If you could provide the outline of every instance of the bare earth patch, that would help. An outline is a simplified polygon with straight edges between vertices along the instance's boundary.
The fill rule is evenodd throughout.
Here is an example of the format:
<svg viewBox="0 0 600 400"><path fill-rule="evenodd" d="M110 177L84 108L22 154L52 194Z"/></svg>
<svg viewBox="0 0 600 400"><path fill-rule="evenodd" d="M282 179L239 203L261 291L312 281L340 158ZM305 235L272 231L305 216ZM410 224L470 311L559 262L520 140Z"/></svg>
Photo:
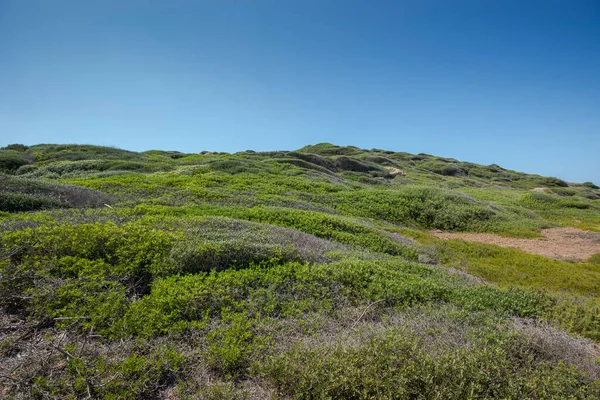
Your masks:
<svg viewBox="0 0 600 400"><path fill-rule="evenodd" d="M519 249L529 253L536 254L551 258L560 259L566 259L585 260L595 254L600 253L600 232L591 232L573 228L553 228L541 230L544 238L527 239L502 237L497 235L485 233L454 233L438 231L429 232L440 239L459 239L467 241L477 242L497 245L503 247L510 247Z"/></svg>

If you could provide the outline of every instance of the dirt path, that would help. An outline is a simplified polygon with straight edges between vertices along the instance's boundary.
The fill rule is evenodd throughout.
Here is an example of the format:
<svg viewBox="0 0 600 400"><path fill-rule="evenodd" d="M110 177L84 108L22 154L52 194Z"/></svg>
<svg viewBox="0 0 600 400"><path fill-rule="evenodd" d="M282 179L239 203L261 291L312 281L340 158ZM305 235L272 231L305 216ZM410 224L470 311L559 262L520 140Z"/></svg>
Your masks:
<svg viewBox="0 0 600 400"><path fill-rule="evenodd" d="M600 232L594 232L584 231L574 228L553 228L541 230L544 238L529 239L510 238L484 233L475 234L465 233L453 233L437 231L430 232L435 236L442 239L460 239L468 241L492 244L504 247L510 247L519 249L529 253L538 254L547 257L559 259L570 259L585 260L595 254L600 253Z"/></svg>

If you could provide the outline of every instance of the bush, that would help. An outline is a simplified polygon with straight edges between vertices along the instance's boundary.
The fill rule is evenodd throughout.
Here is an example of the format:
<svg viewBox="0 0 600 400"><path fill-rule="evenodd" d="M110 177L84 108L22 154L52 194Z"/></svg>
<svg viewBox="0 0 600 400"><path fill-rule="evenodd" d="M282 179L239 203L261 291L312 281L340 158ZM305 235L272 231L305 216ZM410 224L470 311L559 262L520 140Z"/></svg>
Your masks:
<svg viewBox="0 0 600 400"><path fill-rule="evenodd" d="M30 163L31 161L28 157L28 155L16 150L0 150L0 173L5 172L11 173L15 171L20 167Z"/></svg>
<svg viewBox="0 0 600 400"><path fill-rule="evenodd" d="M44 226L19 230L5 234L2 239L2 250L7 254L17 248L9 263L3 264L0 276L0 286L12 294L8 301L13 304L13 308L34 310L34 314L42 319L63 316L70 317L85 310L96 326L107 327L99 322L116 318L114 312L123 293L129 297L145 294L152 279L151 271L165 260L174 242L176 235L150 229L138 224L126 224L120 227L111 222L74 225ZM35 296L24 296L31 291Z"/></svg>
<svg viewBox="0 0 600 400"><path fill-rule="evenodd" d="M27 165L23 165L16 170L16 175L19 175L32 174L34 173L40 168L34 165L28 164Z"/></svg>
<svg viewBox="0 0 600 400"><path fill-rule="evenodd" d="M562 188L570 187L568 183L560 179L553 177L548 177L540 180L540 185L550 187L564 187Z"/></svg>
<svg viewBox="0 0 600 400"><path fill-rule="evenodd" d="M238 174L243 173L258 172L257 168L252 168L251 164L245 161L237 159L228 159L212 162L210 165L211 169L214 171L222 172L230 174Z"/></svg>
<svg viewBox="0 0 600 400"><path fill-rule="evenodd" d="M521 196L519 203L527 207L537 209L560 208L568 208L585 209L590 208L590 205L582 201L573 199L565 199L544 193L536 192L530 192L532 193L527 193Z"/></svg>
<svg viewBox="0 0 600 400"><path fill-rule="evenodd" d="M277 358L267 360L264 374L277 388L280 395L294 398L365 399L395 399L402 398L421 399L444 398L451 399L478 398L559 398L587 399L595 397L593 385L582 387L581 382L586 380L585 375L561 363L538 363L532 353L505 333L497 334L489 333L481 340L490 342L487 346L479 349L462 348L448 349L443 347L427 352L427 346L415 335L400 329L390 329L361 339L357 344L346 343L339 339L331 345L298 345ZM546 382L542 386L531 382Z"/></svg>
<svg viewBox="0 0 600 400"><path fill-rule="evenodd" d="M306 146L298 150L297 152L306 153L310 153L317 154L322 156L343 155L357 155L363 153L359 148L352 146L338 146L328 143L318 143L320 144Z"/></svg>
<svg viewBox="0 0 600 400"><path fill-rule="evenodd" d="M452 166L448 166L441 169L441 174L447 176L464 176L468 175L468 170L459 167L454 165L450 165Z"/></svg>
<svg viewBox="0 0 600 400"><path fill-rule="evenodd" d="M382 168L376 165L361 161L357 159L345 156L341 156L334 159L333 161L335 165L339 170L344 171L364 172L377 171L379 170L384 171Z"/></svg>
<svg viewBox="0 0 600 400"><path fill-rule="evenodd" d="M459 166L455 164L434 160L430 161L427 161L419 164L418 167L434 173L447 176L467 176L469 172L468 170Z"/></svg>
<svg viewBox="0 0 600 400"><path fill-rule="evenodd" d="M87 398L124 399L128 400L156 398L157 394L174 384L182 368L184 360L179 352L167 346L134 346L126 344L120 348L110 348L108 357L98 344L87 345L83 343L68 343L62 352L72 356L67 356L58 351L48 354L47 359L62 368L54 368L44 365L36 366L37 372L28 383L31 398Z"/></svg>
<svg viewBox="0 0 600 400"><path fill-rule="evenodd" d="M567 197L573 196L577 194L577 191L572 189L567 189L560 187L556 187L551 189L552 193L554 193L560 196Z"/></svg>
<svg viewBox="0 0 600 400"><path fill-rule="evenodd" d="M45 196L24 194L10 194L0 193L0 210L8 212L21 212L57 208L67 206L58 199Z"/></svg>
<svg viewBox="0 0 600 400"><path fill-rule="evenodd" d="M353 192L343 192L336 196L335 207L349 213L372 218L382 219L387 221L426 228L433 228L447 230L479 230L496 212L478 203L473 199L463 194L435 188L411 186L403 186L395 190L385 191L365 190Z"/></svg>
<svg viewBox="0 0 600 400"><path fill-rule="evenodd" d="M569 189L554 181L546 193L530 193L543 177L426 155L366 150L322 144L291 152L258 152L189 154L155 151L137 153L102 146L42 145L4 150L0 153L30 157L27 164L0 176L0 207L40 212L0 213L0 358L2 362L0 393L8 398L255 398L597 398L598 387L594 348L558 329L600 340L598 256L583 262L551 260L510 249L453 241L440 242L422 229L496 232L535 237L543 227L578 225L596 231L600 222L595 203L584 198L598 190L578 184ZM409 177L391 183L381 165L400 164ZM110 201L111 208L47 210L52 207L90 207ZM422 241L422 245L400 236L399 232ZM417 264L416 260L432 263L441 262L443 266Z"/></svg>
<svg viewBox="0 0 600 400"><path fill-rule="evenodd" d="M245 242L241 240L217 243L199 243L181 242L174 246L170 255L170 261L171 267L167 267L169 274L176 273L186 274L190 273L207 272L212 270L221 271L228 268L241 268L264 261L274 262L299 260L299 255L291 248L285 248L275 245Z"/></svg>
<svg viewBox="0 0 600 400"><path fill-rule="evenodd" d="M591 182L584 182L582 185L585 187L593 189L600 189L600 187Z"/></svg>
<svg viewBox="0 0 600 400"><path fill-rule="evenodd" d="M0 149L1 150L12 150L21 152L25 152L28 148L29 147L22 144L10 144Z"/></svg>
<svg viewBox="0 0 600 400"><path fill-rule="evenodd" d="M48 182L34 179L19 177L15 177L3 174L0 174L0 211L17 212L39 210L54 208L87 207L98 207L112 201L110 197L100 192L90 189L83 188L79 186Z"/></svg>

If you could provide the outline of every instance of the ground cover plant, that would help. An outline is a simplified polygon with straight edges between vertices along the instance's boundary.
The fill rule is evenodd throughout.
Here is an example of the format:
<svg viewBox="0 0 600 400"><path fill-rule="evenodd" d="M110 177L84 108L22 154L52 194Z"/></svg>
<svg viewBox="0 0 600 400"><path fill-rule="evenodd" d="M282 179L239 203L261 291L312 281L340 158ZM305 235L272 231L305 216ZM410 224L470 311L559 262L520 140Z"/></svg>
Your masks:
<svg viewBox="0 0 600 400"><path fill-rule="evenodd" d="M437 239L427 231L484 232L524 238L539 237L543 228L569 226L600 232L600 189L592 182L580 184L424 154L412 154L323 143L291 151L235 153L155 151L139 153L113 148L83 145L10 145L0 151L0 398L205 399L320 399L449 399L600 398L600 254L585 260L555 260L493 245Z"/></svg>

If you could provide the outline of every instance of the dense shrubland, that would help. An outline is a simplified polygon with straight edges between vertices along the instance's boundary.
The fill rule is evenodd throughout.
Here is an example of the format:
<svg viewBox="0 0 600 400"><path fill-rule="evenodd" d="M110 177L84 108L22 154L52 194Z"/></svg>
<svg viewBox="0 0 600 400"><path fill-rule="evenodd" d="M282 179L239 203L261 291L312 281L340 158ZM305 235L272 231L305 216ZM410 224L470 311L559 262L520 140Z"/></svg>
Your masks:
<svg viewBox="0 0 600 400"><path fill-rule="evenodd" d="M600 340L600 254L582 262L552 260L494 246L435 239L422 230L433 229L494 233L535 238L543 227L573 226L600 231L600 190L592 183L572 184L559 180L432 156L320 144L293 151L189 154L165 151L131 152L113 148L76 145L8 146L0 152L0 307L0 394L12 398L337 398L341 399L600 398L600 357L595 346Z"/></svg>

